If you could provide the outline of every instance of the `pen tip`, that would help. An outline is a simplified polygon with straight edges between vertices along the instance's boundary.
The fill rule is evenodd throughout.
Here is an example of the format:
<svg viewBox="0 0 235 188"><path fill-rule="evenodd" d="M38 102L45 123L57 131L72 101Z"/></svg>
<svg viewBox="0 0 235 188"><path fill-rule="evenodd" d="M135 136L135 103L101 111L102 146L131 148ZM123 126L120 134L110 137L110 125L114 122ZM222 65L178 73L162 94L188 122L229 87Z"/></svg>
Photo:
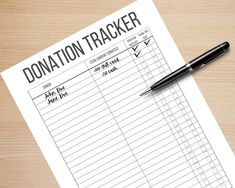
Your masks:
<svg viewBox="0 0 235 188"><path fill-rule="evenodd" d="M143 96L151 92L153 90L149 89L140 94L140 96Z"/></svg>

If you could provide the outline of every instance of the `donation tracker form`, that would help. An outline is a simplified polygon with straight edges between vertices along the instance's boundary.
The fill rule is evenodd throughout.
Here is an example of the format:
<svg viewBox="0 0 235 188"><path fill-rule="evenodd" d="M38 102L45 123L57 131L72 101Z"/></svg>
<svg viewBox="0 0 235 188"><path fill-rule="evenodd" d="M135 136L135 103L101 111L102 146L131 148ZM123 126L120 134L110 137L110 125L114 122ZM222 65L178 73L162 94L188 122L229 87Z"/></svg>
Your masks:
<svg viewBox="0 0 235 188"><path fill-rule="evenodd" d="M235 166L232 152L227 143L192 77L188 77L148 96L142 97L138 96L142 91L163 77L184 64L183 60L152 1L148 0L139 0L90 26L74 34L3 72L2 76L58 182L60 186L65 188L86 187L205 187L221 187L226 188L235 186Z"/></svg>

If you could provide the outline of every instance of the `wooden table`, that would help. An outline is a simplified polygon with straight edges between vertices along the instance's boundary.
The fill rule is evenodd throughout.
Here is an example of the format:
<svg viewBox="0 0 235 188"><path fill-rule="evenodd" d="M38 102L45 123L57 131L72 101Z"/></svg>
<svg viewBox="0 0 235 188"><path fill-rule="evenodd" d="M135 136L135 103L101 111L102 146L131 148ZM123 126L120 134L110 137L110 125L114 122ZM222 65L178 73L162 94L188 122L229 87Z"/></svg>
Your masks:
<svg viewBox="0 0 235 188"><path fill-rule="evenodd" d="M194 77L232 149L235 153L235 39L235 0L199 0L195 1L181 0L157 0L156 4L167 26L182 54L186 62L187 61L223 41L228 40L231 45L231 51L217 61L201 71L197 72ZM0 72L8 68L77 31L93 23L132 2L132 0L91 0L87 1L83 0L59 0L55 1L45 0L38 1L28 0L21 1L17 0L6 1L2 0L0 3L0 19L1 23L0 38ZM1 77L0 86L0 187L8 188L9 187L25 188L42 187L58 187L58 185L37 145L4 83Z"/></svg>

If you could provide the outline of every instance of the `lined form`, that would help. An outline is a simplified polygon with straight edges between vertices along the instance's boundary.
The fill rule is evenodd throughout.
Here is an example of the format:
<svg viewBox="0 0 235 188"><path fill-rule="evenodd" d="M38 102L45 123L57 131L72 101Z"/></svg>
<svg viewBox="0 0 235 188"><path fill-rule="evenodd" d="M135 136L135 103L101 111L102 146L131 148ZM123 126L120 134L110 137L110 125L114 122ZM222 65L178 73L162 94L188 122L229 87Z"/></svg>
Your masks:
<svg viewBox="0 0 235 188"><path fill-rule="evenodd" d="M170 87L149 97L139 97L139 93L145 88L171 72L150 30L147 28L113 46L111 50L104 51L72 68L85 71L58 85L46 92L34 95L35 88L29 92L47 127L77 184L82 187L165 187L169 186L180 187L214 187L219 186L230 187L231 185L227 177L187 102L180 88L177 83ZM53 101L58 95L63 97L59 100Z"/></svg>
<svg viewBox="0 0 235 188"><path fill-rule="evenodd" d="M233 154L193 79L189 76L159 91L144 97L139 96L143 90L184 64L183 60L152 1L148 0L139 0L113 14L33 56L2 73L3 78L59 184L62 188L125 187L136 187L141 188L158 187L227 188L234 187L235 162Z"/></svg>

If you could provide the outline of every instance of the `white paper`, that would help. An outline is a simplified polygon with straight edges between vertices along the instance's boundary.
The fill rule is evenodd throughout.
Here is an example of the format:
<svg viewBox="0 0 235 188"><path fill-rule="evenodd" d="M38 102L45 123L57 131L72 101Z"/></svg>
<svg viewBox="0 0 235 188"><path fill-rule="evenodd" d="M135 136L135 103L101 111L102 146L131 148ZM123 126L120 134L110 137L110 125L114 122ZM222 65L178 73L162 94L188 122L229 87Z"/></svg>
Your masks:
<svg viewBox="0 0 235 188"><path fill-rule="evenodd" d="M137 1L90 26L29 58L2 73L4 80L56 178L60 186L66 188L83 187L235 187L234 176L234 161L233 154L226 141L192 77L188 77L154 94L143 97L138 96L141 92L158 80L184 64L183 60L152 1Z"/></svg>

